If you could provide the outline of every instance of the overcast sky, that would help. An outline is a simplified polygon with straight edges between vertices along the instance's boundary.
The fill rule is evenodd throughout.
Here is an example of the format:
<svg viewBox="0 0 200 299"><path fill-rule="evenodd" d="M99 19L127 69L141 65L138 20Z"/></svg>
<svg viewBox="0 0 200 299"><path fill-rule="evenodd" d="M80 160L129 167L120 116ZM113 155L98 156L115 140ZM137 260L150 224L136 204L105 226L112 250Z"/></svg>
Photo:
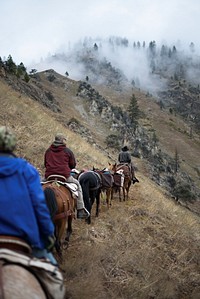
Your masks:
<svg viewBox="0 0 200 299"><path fill-rule="evenodd" d="M152 40L159 42L166 41L167 44L175 42L179 40L184 44L189 45L192 41L198 49L200 45L200 36L199 32L200 24L200 0L0 0L0 12L1 10L0 25L1 30L0 39L0 56L6 59L10 53L16 63L22 62L27 66L35 61L39 61L41 57L46 57L48 53L53 54L70 42L72 43L84 38L85 36L100 37L118 36L141 42L146 41L147 45Z"/></svg>

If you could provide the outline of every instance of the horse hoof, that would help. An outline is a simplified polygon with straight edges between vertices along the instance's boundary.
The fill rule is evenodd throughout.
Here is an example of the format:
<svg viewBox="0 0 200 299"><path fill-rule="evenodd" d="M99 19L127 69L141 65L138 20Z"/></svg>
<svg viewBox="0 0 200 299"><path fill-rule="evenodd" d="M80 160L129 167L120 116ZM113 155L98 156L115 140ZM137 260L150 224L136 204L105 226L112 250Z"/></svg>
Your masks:
<svg viewBox="0 0 200 299"><path fill-rule="evenodd" d="M87 224L91 224L91 220L90 217L86 219L85 220Z"/></svg>
<svg viewBox="0 0 200 299"><path fill-rule="evenodd" d="M69 241L65 240L62 245L63 249L67 249L69 246Z"/></svg>

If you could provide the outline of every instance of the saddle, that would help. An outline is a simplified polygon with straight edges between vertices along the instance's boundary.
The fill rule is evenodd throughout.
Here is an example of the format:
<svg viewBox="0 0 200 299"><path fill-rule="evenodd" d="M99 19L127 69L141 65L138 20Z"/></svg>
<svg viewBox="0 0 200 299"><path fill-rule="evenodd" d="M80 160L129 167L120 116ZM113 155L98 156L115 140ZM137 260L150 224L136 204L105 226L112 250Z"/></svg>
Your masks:
<svg viewBox="0 0 200 299"><path fill-rule="evenodd" d="M12 236L0 235L0 249L3 248L4 248L18 252L24 253L25 254L29 254L29 256L32 252L32 250L31 248L25 241L20 238Z"/></svg>
<svg viewBox="0 0 200 299"><path fill-rule="evenodd" d="M129 163L121 163L117 164L117 172L119 171L123 171L124 176L130 176L131 178L131 167Z"/></svg>
<svg viewBox="0 0 200 299"><path fill-rule="evenodd" d="M70 190L72 194L74 194L77 198L78 196L78 188L76 184L74 183L69 183L65 181L67 180L64 176L60 175L52 175L48 176L48 177L46 181L42 181L41 184L44 185L48 183L52 183L54 182L58 184L59 186L59 184L64 186Z"/></svg>

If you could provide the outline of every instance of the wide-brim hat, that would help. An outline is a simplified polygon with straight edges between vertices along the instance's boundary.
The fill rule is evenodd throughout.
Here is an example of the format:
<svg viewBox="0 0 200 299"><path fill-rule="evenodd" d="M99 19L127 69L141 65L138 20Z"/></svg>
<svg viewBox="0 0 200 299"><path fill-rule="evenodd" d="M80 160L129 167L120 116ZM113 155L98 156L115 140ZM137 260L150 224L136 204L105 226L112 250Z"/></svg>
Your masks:
<svg viewBox="0 0 200 299"><path fill-rule="evenodd" d="M122 149L122 151L128 151L130 149L126 146L125 145Z"/></svg>

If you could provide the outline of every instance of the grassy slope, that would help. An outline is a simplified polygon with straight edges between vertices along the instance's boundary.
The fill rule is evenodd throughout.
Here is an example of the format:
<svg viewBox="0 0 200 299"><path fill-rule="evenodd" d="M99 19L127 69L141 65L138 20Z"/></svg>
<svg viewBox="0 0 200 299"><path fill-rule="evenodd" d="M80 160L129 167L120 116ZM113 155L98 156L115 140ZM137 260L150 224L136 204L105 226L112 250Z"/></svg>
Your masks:
<svg viewBox="0 0 200 299"><path fill-rule="evenodd" d="M67 143L74 152L77 157L78 163L77 168L86 167L90 167L97 164L101 167L107 166L108 161L106 157L88 144L78 135L77 135L59 123L59 122L51 111L38 103L14 91L6 85L0 82L0 101L1 105L0 120L0 125L7 125L13 128L16 133L18 141L17 153L26 158L37 167L42 170L43 166L43 156L46 149L52 142L56 133L59 132L63 132L68 138Z"/></svg>
<svg viewBox="0 0 200 299"><path fill-rule="evenodd" d="M143 161L135 160L139 170L137 173L140 183L131 187L130 200L125 203L114 199L112 208L108 210L102 201L100 217L96 220L93 216L91 226L86 225L84 221L74 220L73 225L74 232L68 249L65 253L62 265L65 275L68 298L92 298L99 299L118 298L129 299L164 298L197 299L200 292L199 256L200 238L200 222L197 216L167 198L163 190L150 181ZM7 124L15 129L18 139L18 148L17 153L26 158L42 170L43 158L44 151L53 139L55 132L62 131L68 136L68 143L78 158L78 168L89 167L95 164L100 167L107 164L107 157L89 145L80 137L62 126L49 110L28 98L16 92L0 81L0 101L1 105L0 116L0 125Z"/></svg>

